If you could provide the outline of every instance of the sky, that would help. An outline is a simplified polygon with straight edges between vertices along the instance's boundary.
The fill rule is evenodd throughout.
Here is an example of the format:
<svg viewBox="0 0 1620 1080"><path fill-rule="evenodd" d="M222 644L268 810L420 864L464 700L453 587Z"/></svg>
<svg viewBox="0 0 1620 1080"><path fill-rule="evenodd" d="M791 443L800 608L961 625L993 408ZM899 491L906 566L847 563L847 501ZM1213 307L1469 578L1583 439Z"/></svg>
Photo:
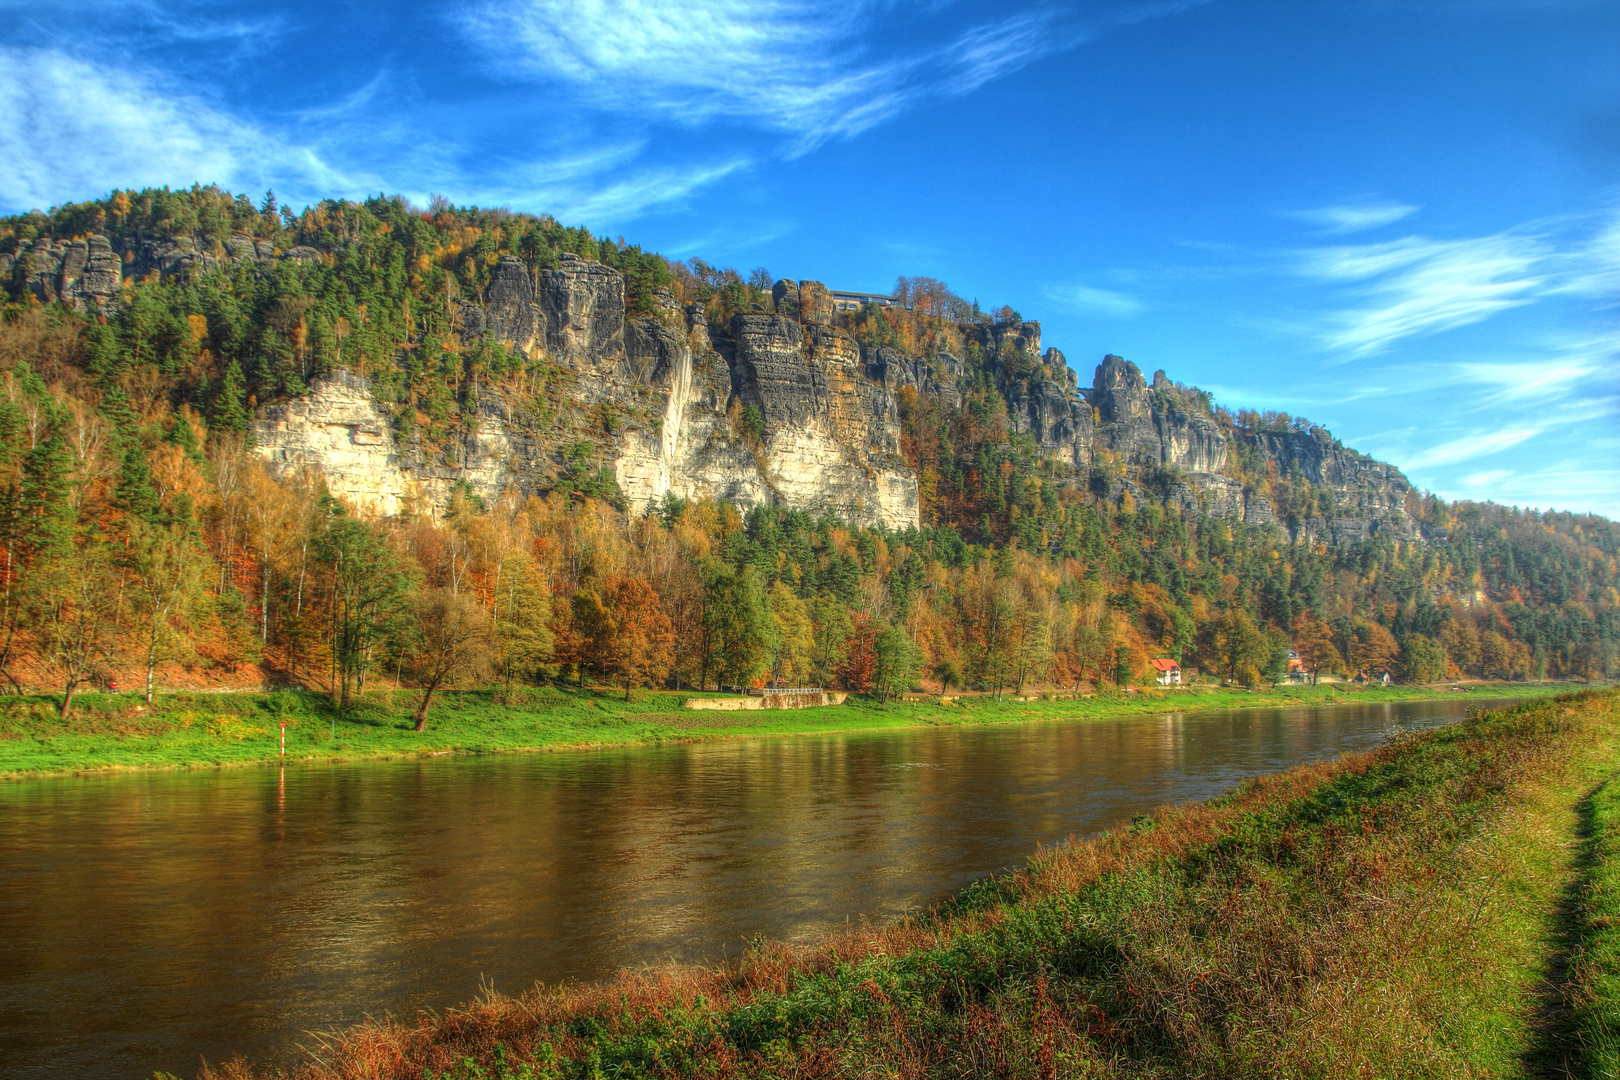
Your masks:
<svg viewBox="0 0 1620 1080"><path fill-rule="evenodd" d="M899 274L935 276L990 310L1005 304L1036 320L1086 384L1106 352L1214 392L1220 404L1301 414L1443 497L1620 515L1620 2L1596 0L1090 0L1073 3L723 0L498 0L431 4L101 0L0 0L0 213L42 208L123 188L208 182L293 203L382 192L544 213L665 253L856 290L887 291Z"/></svg>

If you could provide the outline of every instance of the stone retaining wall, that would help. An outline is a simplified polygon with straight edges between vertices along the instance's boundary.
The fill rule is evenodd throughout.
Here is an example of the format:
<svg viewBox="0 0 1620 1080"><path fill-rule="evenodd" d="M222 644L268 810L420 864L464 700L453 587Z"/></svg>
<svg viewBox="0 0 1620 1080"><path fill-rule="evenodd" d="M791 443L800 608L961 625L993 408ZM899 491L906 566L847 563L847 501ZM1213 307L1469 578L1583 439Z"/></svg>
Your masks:
<svg viewBox="0 0 1620 1080"><path fill-rule="evenodd" d="M772 709L794 709L820 706L841 705L847 698L847 692L824 692L816 694L781 694L767 693L762 696L708 699L696 698L688 699L685 704L686 709L730 711Z"/></svg>

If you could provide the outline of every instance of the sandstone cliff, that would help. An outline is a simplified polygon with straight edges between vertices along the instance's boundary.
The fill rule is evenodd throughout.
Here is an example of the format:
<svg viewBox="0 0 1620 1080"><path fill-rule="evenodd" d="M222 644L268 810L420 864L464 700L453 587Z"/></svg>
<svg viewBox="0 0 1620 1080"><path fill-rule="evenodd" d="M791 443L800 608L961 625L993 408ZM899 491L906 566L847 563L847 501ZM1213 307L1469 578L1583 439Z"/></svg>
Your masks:
<svg viewBox="0 0 1620 1080"><path fill-rule="evenodd" d="M543 403L492 391L481 393L451 438L428 445L361 376L339 368L312 381L307 396L262 408L253 429L257 451L277 470L315 467L343 497L384 512L443 508L457 484L486 499L510 489L525 494L608 474L628 509L659 502L667 495L729 500L743 507L777 503L899 529L919 523L918 483L902 451L900 396L906 389L953 410L976 380L989 379L1006 404L1008 426L1100 497L1160 500L1231 521L1282 521L1293 533L1341 544L1381 533L1414 535L1404 507L1412 488L1398 470L1347 449L1318 427L1250 431L1211 409L1206 397L1114 356L1105 357L1084 387L1058 349L1043 349L1038 322L961 322L952 333L962 348L913 356L894 346L864 347L855 340L825 285L779 280L766 301L718 326L699 305L683 310L669 293L654 294L651 314L628 315L624 278L606 265L562 253L554 266L535 269L511 254L497 258L479 300L459 304L461 331L469 340L488 335L550 369ZM302 244L283 251L243 234L210 245L198 238L131 235L115 245L105 237L23 240L0 258L0 281L16 293L105 315L114 309L126 280L185 279L226 267L331 261L331 254Z"/></svg>
<svg viewBox="0 0 1620 1080"><path fill-rule="evenodd" d="M740 314L716 341L701 309L682 311L666 293L656 315L627 320L623 279L610 268L565 255L556 267L532 275L522 261L508 256L499 262L482 303L462 310L467 334L489 333L511 348L545 357L560 370L560 422L532 424L499 393L481 396L475 421L448 453L397 442L363 378L340 371L315 381L307 398L268 409L253 429L258 450L276 468L318 467L344 495L391 514L409 505L441 508L458 482L480 497L493 498L509 488L525 494L555 487L582 451L610 470L629 508L660 502L667 495L728 500L743 506L779 503L900 529L918 522L917 484L900 452L900 415L893 390L867 374L858 344L831 323L831 305L806 304L798 317L774 313Z"/></svg>

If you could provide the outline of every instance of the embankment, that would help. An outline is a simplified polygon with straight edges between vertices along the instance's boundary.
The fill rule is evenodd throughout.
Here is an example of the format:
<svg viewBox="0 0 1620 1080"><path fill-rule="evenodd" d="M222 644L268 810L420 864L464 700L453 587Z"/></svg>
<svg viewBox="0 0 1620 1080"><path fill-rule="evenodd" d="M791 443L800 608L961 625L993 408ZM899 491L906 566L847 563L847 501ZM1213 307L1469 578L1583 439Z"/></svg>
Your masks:
<svg viewBox="0 0 1620 1080"><path fill-rule="evenodd" d="M785 710L697 711L685 707L694 694L644 693L627 702L622 693L554 688L455 692L436 694L426 732L415 732L413 710L419 694L404 690L367 692L345 713L332 708L324 695L309 692L239 693L178 693L158 696L150 708L136 695L83 694L75 698L73 716L65 722L56 716L58 699L0 697L0 780L113 770L288 764L454 754L550 751L718 738L822 734L936 725L1102 719L1159 712L1376 702L1457 697L1450 690L1421 687L1351 687L1336 685L1282 687L1253 693L1209 688L1100 694L1076 700L1020 701L971 696L954 701L885 702L853 695L843 704ZM1523 698L1568 689L1554 684L1474 684L1467 689L1474 697ZM280 755L281 723L286 722L286 757Z"/></svg>
<svg viewBox="0 0 1620 1080"><path fill-rule="evenodd" d="M1603 792L1620 769L1620 692L1602 691L1525 704L1394 741L1377 751L1259 778L1216 801L1165 810L1104 835L1039 853L1023 871L977 884L940 909L888 928L863 929L810 949L761 944L731 966L626 974L609 984L539 989L515 998L492 994L457 1012L353 1029L295 1074L298 1080L741 1076L1437 1076L1592 1075L1613 1016L1604 988L1616 985L1612 907L1617 856ZM204 1074L234 1080L265 1075L238 1061ZM1587 898L1573 916L1567 898Z"/></svg>

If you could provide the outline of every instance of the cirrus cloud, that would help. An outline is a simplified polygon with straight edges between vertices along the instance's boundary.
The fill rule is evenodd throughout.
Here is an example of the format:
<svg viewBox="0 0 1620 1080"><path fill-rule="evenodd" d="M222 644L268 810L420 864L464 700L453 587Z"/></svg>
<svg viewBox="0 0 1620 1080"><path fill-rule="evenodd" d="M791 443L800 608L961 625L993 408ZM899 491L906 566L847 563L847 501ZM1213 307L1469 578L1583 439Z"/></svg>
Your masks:
<svg viewBox="0 0 1620 1080"><path fill-rule="evenodd" d="M1045 57L1066 51L1118 26L1182 12L1210 0L1141 0L1081 11L1062 3L1036 6L972 26L938 44L895 54L868 40L874 16L892 6L870 1L789 3L785 0L718 0L698 6L676 0L503 0L483 5L458 18L461 29L511 76L564 88L579 102L611 114L668 118L693 125L730 119L787 135L790 154L801 154L828 140L857 135L925 101L962 96Z"/></svg>
<svg viewBox="0 0 1620 1080"><path fill-rule="evenodd" d="M1286 212L1287 216L1316 225L1321 233L1329 235L1342 235L1382 227L1403 219L1418 211L1419 207L1405 204L1363 202Z"/></svg>

